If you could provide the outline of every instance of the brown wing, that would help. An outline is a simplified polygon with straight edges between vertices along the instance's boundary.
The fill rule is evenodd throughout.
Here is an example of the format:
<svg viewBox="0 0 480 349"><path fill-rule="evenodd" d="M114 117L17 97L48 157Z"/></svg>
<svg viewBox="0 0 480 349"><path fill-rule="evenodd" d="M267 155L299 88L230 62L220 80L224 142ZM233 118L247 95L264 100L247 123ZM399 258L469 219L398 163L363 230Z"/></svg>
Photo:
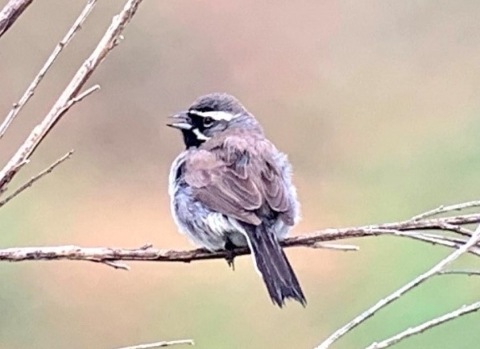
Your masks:
<svg viewBox="0 0 480 349"><path fill-rule="evenodd" d="M186 164L187 168L185 178L187 182L193 189L193 195L212 210L235 218L241 221L255 225L261 224L261 220L256 213L263 205L267 205L272 210L281 214L282 219L289 225L293 224L291 205L284 181L273 159L272 154L277 151L270 142L262 139L252 139L246 140L242 137L229 136L216 144L208 142L208 148L198 150L190 156Z"/></svg>

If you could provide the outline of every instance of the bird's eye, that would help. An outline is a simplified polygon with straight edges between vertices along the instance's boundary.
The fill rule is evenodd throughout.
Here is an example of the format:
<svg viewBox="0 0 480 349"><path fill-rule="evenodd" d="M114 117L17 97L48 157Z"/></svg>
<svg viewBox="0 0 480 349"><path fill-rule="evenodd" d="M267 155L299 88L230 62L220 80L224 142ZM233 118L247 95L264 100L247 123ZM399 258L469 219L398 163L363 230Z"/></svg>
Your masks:
<svg viewBox="0 0 480 349"><path fill-rule="evenodd" d="M211 117L204 117L203 122L204 127L208 127L212 126L215 120Z"/></svg>

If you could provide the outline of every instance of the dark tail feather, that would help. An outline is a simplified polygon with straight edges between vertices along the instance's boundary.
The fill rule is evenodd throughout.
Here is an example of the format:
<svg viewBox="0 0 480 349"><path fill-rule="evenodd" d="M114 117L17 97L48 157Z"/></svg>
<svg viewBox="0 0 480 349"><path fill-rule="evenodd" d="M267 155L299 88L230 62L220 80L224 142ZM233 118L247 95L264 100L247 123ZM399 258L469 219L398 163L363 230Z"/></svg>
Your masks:
<svg viewBox="0 0 480 349"><path fill-rule="evenodd" d="M283 250L276 238L274 234L270 232L262 225L256 227L252 226L247 229L250 245L258 271L260 272L272 301L280 307L284 306L286 298L291 298L299 302L304 306L306 305L306 300L295 274Z"/></svg>

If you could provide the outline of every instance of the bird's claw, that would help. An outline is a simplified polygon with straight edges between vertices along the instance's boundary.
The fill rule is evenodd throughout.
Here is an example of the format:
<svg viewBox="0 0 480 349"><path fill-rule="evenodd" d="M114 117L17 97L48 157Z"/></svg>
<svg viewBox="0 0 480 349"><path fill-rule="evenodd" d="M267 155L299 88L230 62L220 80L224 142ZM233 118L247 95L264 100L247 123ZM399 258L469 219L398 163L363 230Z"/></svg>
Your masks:
<svg viewBox="0 0 480 349"><path fill-rule="evenodd" d="M231 267L234 272L235 269L234 261L235 255L234 251L235 247L230 240L226 240L228 241L225 244L225 254L226 254L225 258L229 267Z"/></svg>

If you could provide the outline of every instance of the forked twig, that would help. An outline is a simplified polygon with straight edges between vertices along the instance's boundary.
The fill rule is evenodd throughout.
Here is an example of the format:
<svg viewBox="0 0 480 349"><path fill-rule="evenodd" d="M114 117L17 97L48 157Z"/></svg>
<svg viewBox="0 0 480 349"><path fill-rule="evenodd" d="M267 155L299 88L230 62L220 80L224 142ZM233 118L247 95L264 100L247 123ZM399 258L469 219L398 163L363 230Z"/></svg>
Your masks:
<svg viewBox="0 0 480 349"><path fill-rule="evenodd" d="M74 103L80 91L94 71L100 64L111 50L117 45L118 39L127 23L131 20L142 0L127 0L121 12L115 17L101 40L88 59L84 62L43 121L33 129L31 133L6 165L0 172L0 191L4 190L6 185L11 181L18 171L21 164L28 160L42 141L55 125Z"/></svg>
<svg viewBox="0 0 480 349"><path fill-rule="evenodd" d="M417 277L388 296L382 299L373 306L362 313L336 331L320 344L316 349L328 349L332 344L354 328L372 316L381 309L399 298L403 295L438 273L442 271L447 266L479 242L480 238L480 224L466 243L457 249L448 256L434 266L429 270Z"/></svg>
<svg viewBox="0 0 480 349"><path fill-rule="evenodd" d="M51 54L43 66L33 80L23 95L17 103L15 103L7 116L0 126L0 138L2 138L8 128L20 111L34 94L35 90L43 78L64 48L81 28L81 26L93 9L96 4L97 0L88 0L87 5L86 5L65 36L56 46Z"/></svg>

